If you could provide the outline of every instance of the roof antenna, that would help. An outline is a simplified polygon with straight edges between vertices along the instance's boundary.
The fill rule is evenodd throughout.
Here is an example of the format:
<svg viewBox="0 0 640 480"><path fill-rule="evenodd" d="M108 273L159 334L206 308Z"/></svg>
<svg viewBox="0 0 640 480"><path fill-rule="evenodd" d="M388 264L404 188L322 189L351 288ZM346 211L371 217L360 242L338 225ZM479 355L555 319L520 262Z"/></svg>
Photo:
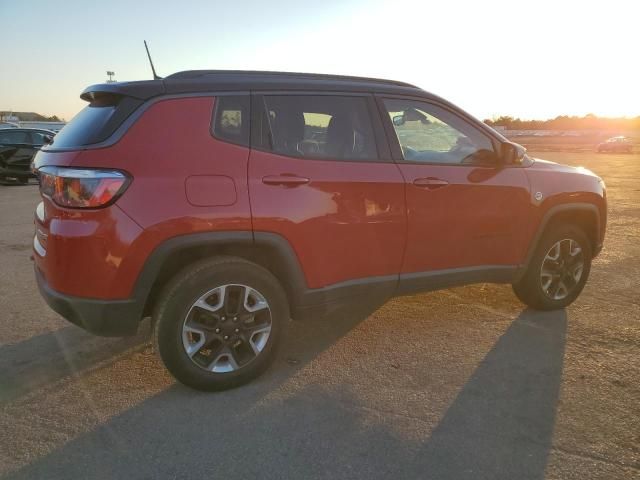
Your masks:
<svg viewBox="0 0 640 480"><path fill-rule="evenodd" d="M146 40L144 40L144 43L145 47L148 57L152 71L153 75L153 79L156 80L162 79L162 77L158 76L156 73L149 51Z"/></svg>

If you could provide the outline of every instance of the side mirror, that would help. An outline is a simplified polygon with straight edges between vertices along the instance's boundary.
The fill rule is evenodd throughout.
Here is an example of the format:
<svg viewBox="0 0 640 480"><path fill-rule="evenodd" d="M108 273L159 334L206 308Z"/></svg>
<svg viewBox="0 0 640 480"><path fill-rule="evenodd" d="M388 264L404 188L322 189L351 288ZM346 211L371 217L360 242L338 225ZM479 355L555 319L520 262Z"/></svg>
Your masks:
<svg viewBox="0 0 640 480"><path fill-rule="evenodd" d="M44 137L43 135L43 143L44 145L48 145L53 143L53 137L49 135L45 135Z"/></svg>
<svg viewBox="0 0 640 480"><path fill-rule="evenodd" d="M396 126L400 126L404 125L405 121L404 115L396 115L398 116L394 116L392 120L394 125Z"/></svg>
<svg viewBox="0 0 640 480"><path fill-rule="evenodd" d="M467 156L460 162L465 165L490 166L499 166L502 162L500 156L492 150L480 149Z"/></svg>
<svg viewBox="0 0 640 480"><path fill-rule="evenodd" d="M503 164L520 164L524 158L526 154L526 148L516 143L510 142L504 142L501 146L501 159Z"/></svg>

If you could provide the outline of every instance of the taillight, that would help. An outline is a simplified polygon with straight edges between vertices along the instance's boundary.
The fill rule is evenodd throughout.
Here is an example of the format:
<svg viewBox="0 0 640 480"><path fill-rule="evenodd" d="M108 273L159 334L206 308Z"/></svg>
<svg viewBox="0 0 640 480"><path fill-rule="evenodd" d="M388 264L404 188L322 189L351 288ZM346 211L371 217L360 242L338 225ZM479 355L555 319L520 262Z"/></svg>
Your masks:
<svg viewBox="0 0 640 480"><path fill-rule="evenodd" d="M40 190L42 194L50 198L58 205L67 208L98 208L106 206L114 202L126 189L129 183L129 177L122 171L48 166L44 166L37 171L40 183Z"/></svg>

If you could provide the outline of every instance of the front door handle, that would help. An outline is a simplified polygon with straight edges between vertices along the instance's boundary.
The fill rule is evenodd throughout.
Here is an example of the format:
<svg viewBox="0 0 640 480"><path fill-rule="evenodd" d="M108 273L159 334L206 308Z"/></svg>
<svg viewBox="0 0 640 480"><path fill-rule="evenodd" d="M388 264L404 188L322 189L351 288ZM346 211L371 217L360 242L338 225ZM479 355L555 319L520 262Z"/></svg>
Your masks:
<svg viewBox="0 0 640 480"><path fill-rule="evenodd" d="M432 190L443 187L449 185L449 182L435 177L427 177L425 178L418 178L413 181L414 185L420 188L424 188Z"/></svg>
<svg viewBox="0 0 640 480"><path fill-rule="evenodd" d="M304 185L309 183L311 179L290 174L282 174L280 175L274 175L266 176L262 178L262 182L267 185L278 185L288 187L294 187Z"/></svg>

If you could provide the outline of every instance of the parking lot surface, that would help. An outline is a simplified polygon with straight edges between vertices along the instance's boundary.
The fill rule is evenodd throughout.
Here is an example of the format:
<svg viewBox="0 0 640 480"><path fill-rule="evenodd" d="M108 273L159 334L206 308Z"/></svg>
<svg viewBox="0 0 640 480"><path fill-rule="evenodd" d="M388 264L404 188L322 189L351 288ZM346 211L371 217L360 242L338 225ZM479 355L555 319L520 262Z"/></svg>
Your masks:
<svg viewBox="0 0 640 480"><path fill-rule="evenodd" d="M581 297L568 310L543 313L527 310L516 300L509 285L479 285L395 299L385 305L362 305L336 313L324 321L292 322L274 366L265 375L248 385L225 393L203 394L176 384L165 371L147 342L147 329L137 337L123 340L94 337L61 319L46 306L38 294L29 258L33 231L32 213L38 201L37 186L0 187L0 476L8 478L245 478L586 479L640 479L640 156L544 152L541 157L567 164L586 166L604 178L608 188L609 220L605 249L593 265L591 277Z"/></svg>

